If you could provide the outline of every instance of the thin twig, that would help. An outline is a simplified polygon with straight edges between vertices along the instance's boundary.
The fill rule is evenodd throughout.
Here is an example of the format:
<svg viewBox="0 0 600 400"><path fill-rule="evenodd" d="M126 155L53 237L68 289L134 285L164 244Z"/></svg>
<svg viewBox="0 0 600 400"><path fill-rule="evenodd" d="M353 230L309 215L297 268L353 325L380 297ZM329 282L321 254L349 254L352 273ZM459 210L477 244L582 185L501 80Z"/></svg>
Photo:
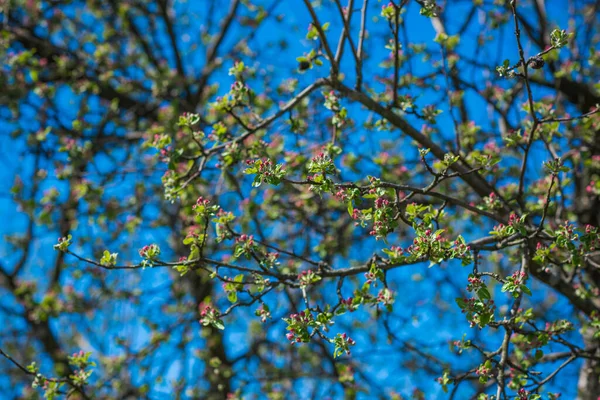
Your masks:
<svg viewBox="0 0 600 400"><path fill-rule="evenodd" d="M359 35L359 39L357 51L357 55L356 72L357 77L355 89L358 91L361 91L362 85L362 62L364 57L363 50L364 40L366 33L366 19L368 3L368 0L363 0L363 6L361 10L361 25Z"/></svg>

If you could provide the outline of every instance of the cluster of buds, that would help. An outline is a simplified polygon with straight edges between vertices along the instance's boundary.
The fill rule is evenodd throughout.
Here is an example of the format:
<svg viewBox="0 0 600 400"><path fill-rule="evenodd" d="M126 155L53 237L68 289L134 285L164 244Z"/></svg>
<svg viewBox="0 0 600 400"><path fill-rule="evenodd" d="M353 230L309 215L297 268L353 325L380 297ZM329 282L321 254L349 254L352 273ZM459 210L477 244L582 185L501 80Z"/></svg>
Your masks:
<svg viewBox="0 0 600 400"><path fill-rule="evenodd" d="M243 73L246 68L245 64L241 61L235 61L233 67L229 68L228 75L237 77L242 73Z"/></svg>
<svg viewBox="0 0 600 400"><path fill-rule="evenodd" d="M501 150L497 143L493 141L488 141L484 146L483 150L484 150L485 153L495 155L499 154Z"/></svg>
<svg viewBox="0 0 600 400"><path fill-rule="evenodd" d="M272 268L279 265L280 264L278 260L280 253L276 252L268 252L265 257L262 264L268 268Z"/></svg>
<svg viewBox="0 0 600 400"><path fill-rule="evenodd" d="M82 350L72 354L72 356L68 357L69 364L75 367L75 372L71 377L74 383L78 385L85 385L92 374L93 370L91 369L86 371L86 367L94 367L95 363L90 361L89 358L91 354L90 352L87 353Z"/></svg>
<svg viewBox="0 0 600 400"><path fill-rule="evenodd" d="M550 336L555 335L562 334L569 331L572 331L574 328L573 324L569 321L565 320L559 320L552 323L547 322L545 326L545 330Z"/></svg>
<svg viewBox="0 0 600 400"><path fill-rule="evenodd" d="M493 317L496 307L494 300L490 299L481 300L476 298L460 298L456 300L462 310L461 312L467 314L467 319L471 328L478 324L481 327L485 326Z"/></svg>
<svg viewBox="0 0 600 400"><path fill-rule="evenodd" d="M385 207L389 205L389 200L388 200L383 197L379 197L375 200L374 204L376 209L380 209Z"/></svg>
<svg viewBox="0 0 600 400"><path fill-rule="evenodd" d="M194 204L192 207L192 209L196 210L197 208L202 207L207 207L210 202L210 200L206 199L201 196L197 199L195 206Z"/></svg>
<svg viewBox="0 0 600 400"><path fill-rule="evenodd" d="M346 341L351 345L355 345L356 343L352 338L348 337L346 333L343 333L340 335L342 339Z"/></svg>
<svg viewBox="0 0 600 400"><path fill-rule="evenodd" d="M339 104L339 99L336 95L334 91L330 91L330 92L324 94L325 96L325 102L324 104L326 108L335 112L339 110L340 102Z"/></svg>
<svg viewBox="0 0 600 400"><path fill-rule="evenodd" d="M155 244L150 244L152 245L147 245L142 248L139 250L139 254L142 258L146 260L153 261L160 255L160 250L159 246Z"/></svg>
<svg viewBox="0 0 600 400"><path fill-rule="evenodd" d="M585 227L585 234L581 238L581 243L580 247L585 251L593 252L600 248L600 233L597 227L587 224Z"/></svg>
<svg viewBox="0 0 600 400"><path fill-rule="evenodd" d="M509 218L509 224L505 225L501 223L493 227L493 230L489 233L500 238L504 238L509 237L517 233L521 233L522 235L526 235L527 231L526 233L524 222L525 217L518 217L514 214L511 214Z"/></svg>
<svg viewBox="0 0 600 400"><path fill-rule="evenodd" d="M220 318L220 312L214 308L209 304L202 303L199 305L200 317L201 317L199 321L203 326L207 326L211 325L219 329L223 329L222 321L221 323Z"/></svg>
<svg viewBox="0 0 600 400"><path fill-rule="evenodd" d="M169 146L171 143L171 136L170 136L166 134L159 134L157 133L152 136L151 140L148 145L156 149L161 150L161 155L163 155L162 150L166 150Z"/></svg>
<svg viewBox="0 0 600 400"><path fill-rule="evenodd" d="M269 309L266 305L262 304L255 312L255 315L259 317L260 317L262 323L266 322L266 320L271 318L271 314Z"/></svg>
<svg viewBox="0 0 600 400"><path fill-rule="evenodd" d="M220 96L216 98L216 102L214 104L218 110L225 111L229 111L235 107L243 103L245 98L250 92L250 88L241 81L236 81L231 85L230 90L228 94L224 96ZM219 131L212 134L208 137L223 139L224 137L225 131Z"/></svg>
<svg viewBox="0 0 600 400"><path fill-rule="evenodd" d="M237 391L233 393L232 392L228 393L226 397L226 400L241 400L242 398L240 396L238 391Z"/></svg>
<svg viewBox="0 0 600 400"><path fill-rule="evenodd" d="M266 287L271 285L271 282L269 278L265 278L259 274L254 273L256 274L253 274L254 282L253 282L258 292L262 292L265 288Z"/></svg>
<svg viewBox="0 0 600 400"><path fill-rule="evenodd" d="M435 242L439 243L443 243L447 241L447 239L441 236L441 233L435 232L435 233L430 229L426 229L421 236L420 234L414 239L412 244L407 248L407 252L408 252L414 255L427 254L429 253L433 243Z"/></svg>
<svg viewBox="0 0 600 400"><path fill-rule="evenodd" d="M242 234L235 239L236 246L234 254L234 257L237 258L244 254L248 259L257 247L255 244L253 235Z"/></svg>
<svg viewBox="0 0 600 400"><path fill-rule="evenodd" d="M509 217L509 220L508 225L516 229L518 229L524 226L524 218L520 217L516 214L515 213L511 213Z"/></svg>
<svg viewBox="0 0 600 400"><path fill-rule="evenodd" d="M72 381L74 385L81 386L85 385L90 377L93 371L94 370L92 370L79 369L75 371L75 374L71 376Z"/></svg>
<svg viewBox="0 0 600 400"><path fill-rule="evenodd" d="M69 151L73 150L76 146L76 140L72 138L65 138L64 141L64 146L61 148L67 151Z"/></svg>
<svg viewBox="0 0 600 400"><path fill-rule="evenodd" d="M549 248L541 242L536 243L536 251L533 259L537 262L542 264L546 263L547 258L550 254L550 248ZM546 272L548 273L550 272L550 268L546 267Z"/></svg>
<svg viewBox="0 0 600 400"><path fill-rule="evenodd" d="M483 378L490 378L492 375L492 369L491 364L489 360L484 363L478 366L478 367L475 372L479 376Z"/></svg>
<svg viewBox="0 0 600 400"><path fill-rule="evenodd" d="M378 221L375 221L373 225L373 229L368 233L372 236L385 236L388 232L387 233L386 223L385 225L386 220L382 220Z"/></svg>
<svg viewBox="0 0 600 400"><path fill-rule="evenodd" d="M235 240L236 243L241 243L246 244L250 246L252 246L254 243L253 235L249 235L243 234L238 237Z"/></svg>
<svg viewBox="0 0 600 400"><path fill-rule="evenodd" d="M239 275L234 278L231 278L226 275L222 277L223 282L221 284L222 289L227 293L228 297L233 294L235 297L235 299L231 301L234 302L237 300L237 294L238 290L242 290L244 286L242 282L243 280L243 275Z"/></svg>
<svg viewBox="0 0 600 400"><path fill-rule="evenodd" d="M462 339L464 340L457 340L449 341L450 345L456 348L457 352L460 354L465 349L471 348L471 344L470 340L466 340Z"/></svg>
<svg viewBox="0 0 600 400"><path fill-rule="evenodd" d="M351 354L350 347L356 344L355 340L351 338L345 333L339 334L339 332L333 340L335 347L334 353L334 357L339 357L342 353Z"/></svg>
<svg viewBox="0 0 600 400"><path fill-rule="evenodd" d="M496 209L501 208L502 205L497 195L493 192L492 191L489 195L483 198L484 204L484 208L487 209L492 210Z"/></svg>
<svg viewBox="0 0 600 400"><path fill-rule="evenodd" d="M296 343L298 343L302 342L302 340L300 336L296 336L296 333L294 329L291 329L286 335L287 340L291 342L289 343L293 345Z"/></svg>
<svg viewBox="0 0 600 400"><path fill-rule="evenodd" d="M57 244L53 246L55 250L63 251L67 251L68 247L71 245L72 237L69 233L69 235L65 237L59 237L58 240L58 244Z"/></svg>
<svg viewBox="0 0 600 400"><path fill-rule="evenodd" d="M78 352L73 353L70 357L68 357L69 360L69 364L75 367L76 367L80 370L82 370L88 366L94 366L95 364L94 363L89 361L89 356L90 358L91 353L87 353L82 350Z"/></svg>
<svg viewBox="0 0 600 400"><path fill-rule="evenodd" d="M460 238L454 241L454 246L452 250L452 256L459 259L463 259L463 265L467 265L472 261L473 257L470 246L465 243L461 236Z"/></svg>
<svg viewBox="0 0 600 400"><path fill-rule="evenodd" d="M505 225L502 223L499 224L494 226L493 229L494 231L503 232L505 229Z"/></svg>
<svg viewBox="0 0 600 400"><path fill-rule="evenodd" d="M308 309L304 312L291 314L289 317L284 319L288 324L288 329L289 331L286 335L286 339L293 345L296 343L304 342L308 342L310 340L310 336L308 332L308 327L314 323L314 319L312 315Z"/></svg>
<svg viewBox="0 0 600 400"><path fill-rule="evenodd" d="M250 160L246 160L246 165L251 166L253 165L257 166L259 171L262 172L268 170L271 165L272 167L272 162L271 160L267 158L262 158L264 159Z"/></svg>
<svg viewBox="0 0 600 400"><path fill-rule="evenodd" d="M192 238L197 238L199 237L201 233L198 231L202 228L197 225L193 225L189 227L188 226L186 238L187 237Z"/></svg>
<svg viewBox="0 0 600 400"><path fill-rule="evenodd" d="M589 224L586 224L585 229L585 233L588 234L593 234L597 233L598 228L595 227Z"/></svg>
<svg viewBox="0 0 600 400"><path fill-rule="evenodd" d="M394 219L394 213L391 207L389 207L390 202L385 197L385 191L379 187L379 189L371 188L368 193L371 197L375 197L374 205L375 205L373 213L373 228L369 233L377 238L377 239L386 237L394 228L397 225Z"/></svg>
<svg viewBox="0 0 600 400"><path fill-rule="evenodd" d="M462 312L475 311L477 312L479 307L478 302L479 304L479 300L475 298L463 298L463 299L467 306ZM493 300L489 299L487 308L491 311L495 310L496 307Z"/></svg>
<svg viewBox="0 0 600 400"><path fill-rule="evenodd" d="M306 324L310 323L313 319L311 314L309 313L302 313L296 314L298 313L292 313L294 314L290 314L289 319L295 323Z"/></svg>
<svg viewBox="0 0 600 400"><path fill-rule="evenodd" d="M243 97L250 91L249 87L242 82L238 81L236 81L231 85L230 92L232 98L236 103L242 101Z"/></svg>
<svg viewBox="0 0 600 400"><path fill-rule="evenodd" d="M211 307L210 305L206 305L201 309L200 313L201 317L205 318L211 316L218 316L219 314L219 312Z"/></svg>
<svg viewBox="0 0 600 400"><path fill-rule="evenodd" d="M245 174L256 174L253 184L254 187L258 187L264 182L275 185L279 184L286 174L283 164L274 164L269 158L261 158L263 159L249 160L246 161L247 168L244 171Z"/></svg>
<svg viewBox="0 0 600 400"><path fill-rule="evenodd" d="M354 304L354 298L350 297L349 298L340 300L340 304L347 310L350 312L351 312L355 311L358 307L358 304Z"/></svg>
<svg viewBox="0 0 600 400"><path fill-rule="evenodd" d="M511 281L516 285L522 285L526 280L527 276L525 272L519 271L515 271L511 276Z"/></svg>
<svg viewBox="0 0 600 400"><path fill-rule="evenodd" d="M391 290L387 288L382 288L384 289L381 289L377 296L377 302L378 302L389 308L394 302L394 292Z"/></svg>
<svg viewBox="0 0 600 400"><path fill-rule="evenodd" d="M335 193L335 197L339 200L342 201L346 201L348 197L348 196L345 190L344 189L340 189Z"/></svg>
<svg viewBox="0 0 600 400"><path fill-rule="evenodd" d="M476 292L481 288L485 286L483 281L479 278L474 276L469 276L468 279L467 291L472 292Z"/></svg>
<svg viewBox="0 0 600 400"><path fill-rule="evenodd" d="M206 223L206 221L209 217L214 216L216 212L220 209L220 205L210 205L210 200L200 196L192 207L196 214L196 221L202 224Z"/></svg>
<svg viewBox="0 0 600 400"><path fill-rule="evenodd" d="M339 128L343 126L346 122L347 116L347 110L340 106L340 100L333 90L329 92L324 94L325 98L324 106L328 109L334 112L335 114L332 118L331 122L334 126Z"/></svg>
<svg viewBox="0 0 600 400"><path fill-rule="evenodd" d="M392 20L395 16L397 11L396 10L396 6L391 2L387 3L389 4L382 5L382 9L380 15L388 20Z"/></svg>
<svg viewBox="0 0 600 400"><path fill-rule="evenodd" d="M405 251L402 247L398 246L391 246L387 252L386 250L386 254L390 257L390 261L395 262L397 262L401 260L405 257L404 255Z"/></svg>
<svg viewBox="0 0 600 400"><path fill-rule="evenodd" d="M321 280L320 276L310 269L309 270L300 272L297 277L298 281L299 281L300 287L306 287L311 284L317 282Z"/></svg>
<svg viewBox="0 0 600 400"><path fill-rule="evenodd" d="M179 117L178 125L181 126L185 126L190 127L200 122L200 115L195 113L185 112Z"/></svg>
<svg viewBox="0 0 600 400"><path fill-rule="evenodd" d="M523 351L527 352L542 347L547 344L549 339L549 335L540 334L542 335L533 336L517 335L514 336L514 343Z"/></svg>
<svg viewBox="0 0 600 400"><path fill-rule="evenodd" d="M331 158L325 153L321 151L314 156L309 162L307 168L308 168L308 172L313 173L329 174L333 174L336 172L336 168Z"/></svg>
<svg viewBox="0 0 600 400"><path fill-rule="evenodd" d="M164 149L160 149L159 156L160 154L160 161L164 163L170 163L169 150L168 148L162 148Z"/></svg>
<svg viewBox="0 0 600 400"><path fill-rule="evenodd" d="M518 400L528 400L529 398L529 392L523 388L520 388L518 391Z"/></svg>
<svg viewBox="0 0 600 400"><path fill-rule="evenodd" d="M574 225L569 223L569 221L565 221L564 225L561 225L557 233L562 234L564 235L567 240L574 240L578 238L578 236L575 232L575 228Z"/></svg>
<svg viewBox="0 0 600 400"><path fill-rule="evenodd" d="M79 358L83 358L85 356L85 352L82 350L78 351L80 352L76 352L71 355L71 358L74 359Z"/></svg>
<svg viewBox="0 0 600 400"><path fill-rule="evenodd" d="M376 282L377 278L377 276L375 272L371 271L364 273L364 277L367 279L366 283L369 284Z"/></svg>
<svg viewBox="0 0 600 400"><path fill-rule="evenodd" d="M217 210L216 217L211 221L215 222L215 229L218 243L219 242L231 237L231 233L228 228L228 223L234 220L236 216L232 212L226 211L219 207L218 212Z"/></svg>

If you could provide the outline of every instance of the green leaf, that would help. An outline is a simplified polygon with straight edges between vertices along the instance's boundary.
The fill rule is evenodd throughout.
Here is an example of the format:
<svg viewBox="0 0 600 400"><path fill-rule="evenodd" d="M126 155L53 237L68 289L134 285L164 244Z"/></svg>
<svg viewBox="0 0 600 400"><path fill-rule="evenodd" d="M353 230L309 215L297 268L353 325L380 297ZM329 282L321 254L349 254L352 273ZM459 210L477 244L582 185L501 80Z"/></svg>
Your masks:
<svg viewBox="0 0 600 400"><path fill-rule="evenodd" d="M227 293L227 297L228 299L231 303L235 303L236 302L238 298L237 291L231 291Z"/></svg>
<svg viewBox="0 0 600 400"><path fill-rule="evenodd" d="M491 314L487 314L481 314L480 317L480 326L482 326L486 325L490 322L491 316Z"/></svg>
<svg viewBox="0 0 600 400"><path fill-rule="evenodd" d="M491 298L491 296L487 288L485 287L483 287L477 291L477 294L480 300L492 299Z"/></svg>
<svg viewBox="0 0 600 400"><path fill-rule="evenodd" d="M191 246L190 253L188 257L188 260L193 260L198 259L200 254L198 246L194 244L194 245Z"/></svg>
<svg viewBox="0 0 600 400"><path fill-rule="evenodd" d="M536 360L540 360L543 356L544 354L542 350L538 349L535 353L535 358Z"/></svg>
<svg viewBox="0 0 600 400"><path fill-rule="evenodd" d="M221 320L217 320L212 323L212 326L220 330L224 330L224 325L222 321Z"/></svg>
<svg viewBox="0 0 600 400"><path fill-rule="evenodd" d="M353 214L354 209L352 201L349 201L347 207L348 212L351 217Z"/></svg>

